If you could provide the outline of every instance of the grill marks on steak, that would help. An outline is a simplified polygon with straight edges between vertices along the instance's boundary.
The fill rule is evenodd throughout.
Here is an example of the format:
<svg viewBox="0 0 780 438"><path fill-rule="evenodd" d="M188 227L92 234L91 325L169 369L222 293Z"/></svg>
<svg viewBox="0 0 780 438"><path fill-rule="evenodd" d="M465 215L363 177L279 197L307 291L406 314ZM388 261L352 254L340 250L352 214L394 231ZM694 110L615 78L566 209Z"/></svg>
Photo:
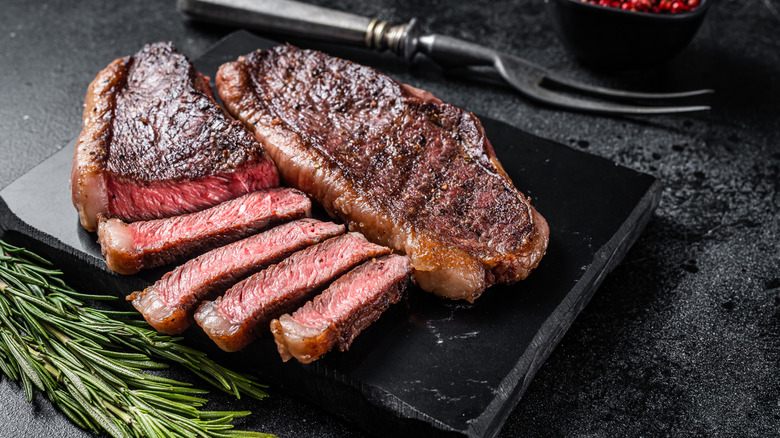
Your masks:
<svg viewBox="0 0 780 438"><path fill-rule="evenodd" d="M328 211L348 221L350 228L364 233L371 240L402 251L412 259L416 279L423 289L451 298L475 299L493 283L511 283L525 278L538 263L546 249L549 232L548 225L512 183L498 161L478 119L472 114L442 102L428 93L401 84L366 66L287 45L264 51L256 51L220 67L216 82L222 100L229 112L247 124L264 143L277 164L283 181L315 197Z"/></svg>
<svg viewBox="0 0 780 438"><path fill-rule="evenodd" d="M153 285L128 297L133 305L156 330L168 334L179 334L188 328L192 321L192 317L199 303L205 299L211 299L248 275L272 263L278 262L294 252L344 232L344 226L329 222L325 223L312 219L303 219L281 225L264 232L213 250L187 262L166 274Z"/></svg>
<svg viewBox="0 0 780 438"><path fill-rule="evenodd" d="M294 310L309 298L311 294L321 289L335 278L367 259L389 253L390 249L370 243L360 233L348 233L295 253L288 258L253 275L234 286L214 301L204 301L194 315L196 321L216 344L225 351L238 351L254 340L263 330L267 330L269 322L280 315Z"/></svg>
<svg viewBox="0 0 780 438"><path fill-rule="evenodd" d="M351 271L332 283L325 291L291 314L285 314L271 322L271 329L279 352L285 362L292 357L303 363L310 363L337 346L341 352L347 350L356 336L380 317L390 304L398 302L404 291L411 273L411 266L408 257L392 255L369 261Z"/></svg>
<svg viewBox="0 0 780 438"><path fill-rule="evenodd" d="M89 87L84 106L83 129L76 146L71 177L72 200L78 210L82 225L89 231L96 230L98 214L127 221L147 220L200 210L249 192L278 185L278 174L264 149L240 123L232 119L216 104L208 82L169 41L147 45L135 55L115 60L95 78Z"/></svg>
<svg viewBox="0 0 780 438"><path fill-rule="evenodd" d="M311 209L311 201L306 195L295 189L279 188L254 192L195 213L148 221L141 221L127 224L117 219L100 220L98 232L98 239L108 267L121 274L133 274L145 269L160 266L182 260L193 255L248 236L273 224L309 216Z"/></svg>

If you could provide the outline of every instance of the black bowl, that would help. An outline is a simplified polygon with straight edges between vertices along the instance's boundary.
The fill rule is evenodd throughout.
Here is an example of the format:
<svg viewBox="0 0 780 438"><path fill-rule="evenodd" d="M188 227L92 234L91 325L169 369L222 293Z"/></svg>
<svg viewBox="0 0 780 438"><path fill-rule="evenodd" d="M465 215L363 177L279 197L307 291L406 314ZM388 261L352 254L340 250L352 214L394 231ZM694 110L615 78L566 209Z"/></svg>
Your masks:
<svg viewBox="0 0 780 438"><path fill-rule="evenodd" d="M556 33L566 48L584 65L598 70L619 71L642 70L657 66L677 55L687 46L700 26L709 7L710 0L702 0L698 7L690 11L673 14L666 13L633 12L617 8L598 6L578 0L545 0Z"/></svg>

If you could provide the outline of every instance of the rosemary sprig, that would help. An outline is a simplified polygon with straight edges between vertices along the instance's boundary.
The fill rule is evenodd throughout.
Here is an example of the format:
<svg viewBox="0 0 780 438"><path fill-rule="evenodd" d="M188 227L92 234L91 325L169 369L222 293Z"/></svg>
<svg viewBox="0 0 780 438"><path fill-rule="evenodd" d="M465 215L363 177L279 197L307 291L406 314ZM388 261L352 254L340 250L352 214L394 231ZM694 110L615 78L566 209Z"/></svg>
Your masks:
<svg viewBox="0 0 780 438"><path fill-rule="evenodd" d="M233 430L232 420L250 414L246 411L205 411L199 410L208 401L200 396L207 393L186 383L164 378L147 371L168 367L163 361L177 363L189 369L215 387L238 397L245 395L260 399L266 396L262 386L252 379L216 364L202 352L180 344L180 339L161 334L149 328L135 312L117 312L85 306L84 300L108 300L116 297L77 293L62 280L60 271L52 268L51 263L34 253L0 240L0 371L13 380L21 381L28 400L32 400L34 388L42 391L79 427L107 433L114 437L267 437L271 435Z"/></svg>

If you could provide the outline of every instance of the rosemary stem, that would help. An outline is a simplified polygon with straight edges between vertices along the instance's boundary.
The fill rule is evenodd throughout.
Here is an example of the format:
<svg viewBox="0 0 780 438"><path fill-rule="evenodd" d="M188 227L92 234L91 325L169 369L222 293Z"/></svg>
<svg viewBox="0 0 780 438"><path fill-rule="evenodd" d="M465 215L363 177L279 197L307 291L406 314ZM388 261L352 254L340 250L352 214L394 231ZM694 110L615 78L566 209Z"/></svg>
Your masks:
<svg viewBox="0 0 780 438"><path fill-rule="evenodd" d="M127 424L131 424L133 420L131 416L115 406L104 399L100 397L100 400L105 407L116 415L124 422Z"/></svg>
<svg viewBox="0 0 780 438"><path fill-rule="evenodd" d="M206 392L185 383L148 373L166 367L170 363L177 363L187 368L206 382L225 392L259 398L265 397L264 387L251 378L234 372L214 362L203 353L179 343L180 339L155 332L136 314L97 309L86 304L84 300L117 299L112 296L80 293L69 287L61 278L62 273L41 257L25 249L13 246L0 239L0 372L21 383L29 401L37 387L70 419L81 428L104 432L113 437L170 436L226 437L230 436L267 437L271 435L233 430L232 420L245 412L199 410L208 400L200 396Z"/></svg>

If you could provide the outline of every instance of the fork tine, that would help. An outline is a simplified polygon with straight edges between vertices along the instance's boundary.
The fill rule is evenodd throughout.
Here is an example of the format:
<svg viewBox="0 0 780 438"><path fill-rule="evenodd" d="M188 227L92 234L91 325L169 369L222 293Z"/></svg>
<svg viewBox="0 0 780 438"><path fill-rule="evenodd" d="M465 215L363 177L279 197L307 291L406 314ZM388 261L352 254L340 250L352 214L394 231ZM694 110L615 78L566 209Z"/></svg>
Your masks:
<svg viewBox="0 0 780 438"><path fill-rule="evenodd" d="M552 105L569 109L593 113L618 115L623 114L643 115L654 114L669 114L710 110L710 106L702 105L680 106L658 106L630 105L615 103L588 100L570 96L547 89L537 85L531 87L532 92L523 92L528 96L538 101Z"/></svg>
<svg viewBox="0 0 780 438"><path fill-rule="evenodd" d="M526 83L527 91L523 91L504 80L497 71L491 68L487 70L483 68L467 67L447 69L448 74L463 76L475 77L511 87L522 94L532 99L545 104L580 111L605 114L662 114L701 111L708 110L710 106L643 106L616 104L589 100L568 96L540 86L532 81Z"/></svg>
<svg viewBox="0 0 780 438"><path fill-rule="evenodd" d="M542 83L548 82L576 90L580 92L598 96L632 99L652 100L657 99L677 99L705 95L714 93L714 90L710 89L690 90L690 91L667 93L653 93L635 92L590 85L576 81L571 80L546 71Z"/></svg>
<svg viewBox="0 0 780 438"><path fill-rule="evenodd" d="M615 115L626 114L638 115L680 113L685 112L702 111L710 109L708 105L672 106L644 105L633 105L589 100L568 95L542 86L544 80L555 76L546 69L521 58L503 55L495 57L493 66L503 79L516 90L533 99L551 105L584 112ZM590 92L601 97L616 97L611 94L601 94L597 92Z"/></svg>

